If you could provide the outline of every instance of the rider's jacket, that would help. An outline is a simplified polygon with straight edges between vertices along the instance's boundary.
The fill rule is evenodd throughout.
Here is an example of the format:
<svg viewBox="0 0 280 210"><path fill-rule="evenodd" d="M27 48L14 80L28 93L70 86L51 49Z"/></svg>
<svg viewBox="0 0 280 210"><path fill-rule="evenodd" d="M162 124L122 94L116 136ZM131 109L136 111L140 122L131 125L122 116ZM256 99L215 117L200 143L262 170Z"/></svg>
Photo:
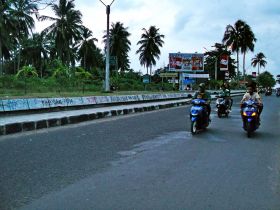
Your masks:
<svg viewBox="0 0 280 210"><path fill-rule="evenodd" d="M220 97L230 97L230 91L227 89L223 89L225 90L222 90L219 94Z"/></svg>
<svg viewBox="0 0 280 210"><path fill-rule="evenodd" d="M252 95L249 93L245 93L241 101L242 102L249 100L253 100L257 102L261 102L261 98L259 94L256 92L255 91Z"/></svg>
<svg viewBox="0 0 280 210"><path fill-rule="evenodd" d="M212 101L211 100L211 96L209 92L205 91L206 92L201 92L197 91L194 96L193 98L196 99L198 98L206 100L208 102Z"/></svg>

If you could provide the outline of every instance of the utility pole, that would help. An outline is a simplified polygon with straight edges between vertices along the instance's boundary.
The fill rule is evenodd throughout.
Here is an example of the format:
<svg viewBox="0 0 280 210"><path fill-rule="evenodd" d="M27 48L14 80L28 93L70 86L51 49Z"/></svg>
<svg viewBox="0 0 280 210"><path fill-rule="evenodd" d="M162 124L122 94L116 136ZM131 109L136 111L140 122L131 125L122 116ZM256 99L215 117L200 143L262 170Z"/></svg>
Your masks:
<svg viewBox="0 0 280 210"><path fill-rule="evenodd" d="M215 56L215 79L217 82L217 60L218 60L217 56Z"/></svg>
<svg viewBox="0 0 280 210"><path fill-rule="evenodd" d="M108 92L110 91L110 54L109 37L109 22L110 10L110 6L113 4L114 0L109 4L107 5L101 0L100 1L106 8L107 20L107 24L106 41L106 62L105 79L105 91Z"/></svg>

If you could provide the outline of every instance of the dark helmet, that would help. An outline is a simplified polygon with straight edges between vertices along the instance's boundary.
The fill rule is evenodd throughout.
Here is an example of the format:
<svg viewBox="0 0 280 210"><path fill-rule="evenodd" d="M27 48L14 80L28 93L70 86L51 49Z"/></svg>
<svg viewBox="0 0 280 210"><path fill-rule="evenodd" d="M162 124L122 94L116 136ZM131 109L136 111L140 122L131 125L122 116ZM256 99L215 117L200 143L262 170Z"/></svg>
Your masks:
<svg viewBox="0 0 280 210"><path fill-rule="evenodd" d="M229 87L229 83L228 82L224 82L223 84L226 88Z"/></svg>
<svg viewBox="0 0 280 210"><path fill-rule="evenodd" d="M201 83L200 82L199 87L201 90L205 90L205 83Z"/></svg>
<svg viewBox="0 0 280 210"><path fill-rule="evenodd" d="M257 83L253 81L252 81L247 84L247 88L250 87L254 90L252 91L256 91L257 85Z"/></svg>
<svg viewBox="0 0 280 210"><path fill-rule="evenodd" d="M247 86L248 87L252 87L253 89L256 88L257 85L256 82L252 81L248 83Z"/></svg>

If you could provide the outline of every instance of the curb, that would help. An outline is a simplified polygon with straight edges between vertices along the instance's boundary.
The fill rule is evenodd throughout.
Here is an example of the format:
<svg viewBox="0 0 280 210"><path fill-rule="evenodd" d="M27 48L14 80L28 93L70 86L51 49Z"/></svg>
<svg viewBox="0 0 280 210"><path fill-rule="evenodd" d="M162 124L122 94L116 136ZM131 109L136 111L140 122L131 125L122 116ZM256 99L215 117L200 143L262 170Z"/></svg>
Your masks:
<svg viewBox="0 0 280 210"><path fill-rule="evenodd" d="M27 131L38 130L42 129L75 124L88 121L110 117L116 116L125 115L136 113L146 112L169 108L182 106L190 104L191 98L185 102L175 102L163 105L155 105L139 107L128 109L126 108L117 110L113 109L109 111L99 112L96 113L84 114L73 116L58 118L52 118L43 120L23 122L19 123L13 123L0 126L0 135L6 135L15 133L19 133Z"/></svg>

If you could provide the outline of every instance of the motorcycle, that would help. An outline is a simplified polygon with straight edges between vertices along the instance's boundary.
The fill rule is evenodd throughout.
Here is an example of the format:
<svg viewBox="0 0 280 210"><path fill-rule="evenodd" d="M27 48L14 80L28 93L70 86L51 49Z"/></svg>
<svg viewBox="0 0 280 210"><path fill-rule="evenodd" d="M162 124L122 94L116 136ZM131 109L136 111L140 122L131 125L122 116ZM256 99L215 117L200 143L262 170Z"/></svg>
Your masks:
<svg viewBox="0 0 280 210"><path fill-rule="evenodd" d="M218 109L216 109L218 117L221 118L223 114L224 115L225 115L227 118L230 112L229 107L229 105L224 97L218 96L217 100L216 101L216 108Z"/></svg>
<svg viewBox="0 0 280 210"><path fill-rule="evenodd" d="M191 132L193 135L197 133L199 129L200 130L205 129L209 126L210 121L208 115L206 106L206 101L202 99L193 99L192 102L192 106L190 110L191 129Z"/></svg>
<svg viewBox="0 0 280 210"><path fill-rule="evenodd" d="M279 97L280 95L280 88L277 88L276 91L276 96Z"/></svg>
<svg viewBox="0 0 280 210"><path fill-rule="evenodd" d="M269 89L265 91L265 96L269 96L272 95L272 91L273 90Z"/></svg>
<svg viewBox="0 0 280 210"><path fill-rule="evenodd" d="M250 138L253 132L258 129L260 124L258 116L258 107L256 102L252 100L247 100L249 101L245 101L242 105L242 110L241 108L242 113L243 125L244 130L248 132L247 133L248 138Z"/></svg>

